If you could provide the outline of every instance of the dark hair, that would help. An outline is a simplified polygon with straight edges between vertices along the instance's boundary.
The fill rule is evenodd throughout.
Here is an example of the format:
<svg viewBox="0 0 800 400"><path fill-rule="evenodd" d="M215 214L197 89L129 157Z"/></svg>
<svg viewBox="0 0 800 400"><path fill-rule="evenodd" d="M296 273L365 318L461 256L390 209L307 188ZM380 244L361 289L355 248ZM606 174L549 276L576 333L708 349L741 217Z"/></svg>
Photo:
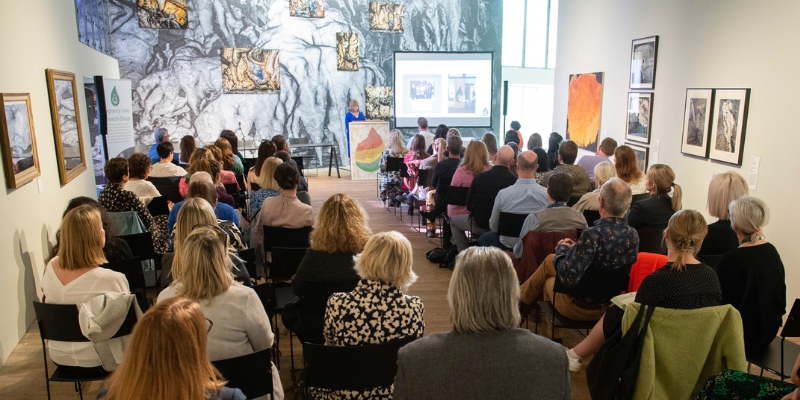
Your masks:
<svg viewBox="0 0 800 400"><path fill-rule="evenodd" d="M574 180L570 173L563 172L561 173L553 173L548 182L547 191L551 198L558 202L566 202L570 200L574 184Z"/></svg>
<svg viewBox="0 0 800 400"><path fill-rule="evenodd" d="M482 136L481 140L486 146L488 152L490 156L496 155L498 151L497 140L494 134L489 132Z"/></svg>
<svg viewBox="0 0 800 400"><path fill-rule="evenodd" d="M277 151L275 144L268 140L263 140L258 149L258 156L255 164L253 168L256 176L260 176L261 171L263 164L267 158L271 157L275 155Z"/></svg>
<svg viewBox="0 0 800 400"><path fill-rule="evenodd" d="M573 141L567 140L560 145L559 152L561 159L564 164L574 164L578 154L578 148L577 144Z"/></svg>
<svg viewBox="0 0 800 400"><path fill-rule="evenodd" d="M539 147L532 150L537 154L538 160L538 167L537 172L546 172L550 171L548 154L543 148Z"/></svg>
<svg viewBox="0 0 800 400"><path fill-rule="evenodd" d="M527 145L528 150L534 151L537 148L541 148L542 146L542 139L541 137L538 133L534 133L530 135Z"/></svg>
<svg viewBox="0 0 800 400"><path fill-rule="evenodd" d="M409 148L409 151L414 153L413 160L420 160L424 159L428 157L425 144L425 138L422 134L417 134L412 137Z"/></svg>
<svg viewBox="0 0 800 400"><path fill-rule="evenodd" d="M202 159L198 160L193 164L192 164L187 172L191 174L202 171L208 173L211 177L213 182L217 183L221 169L219 163L214 160L211 160L207 158Z"/></svg>
<svg viewBox="0 0 800 400"><path fill-rule="evenodd" d="M419 129L420 128L428 129L428 122L426 118L422 117L419 117L417 121Z"/></svg>
<svg viewBox="0 0 800 400"><path fill-rule="evenodd" d="M278 151L285 150L287 141L285 137L282 135L275 135L271 140L272 142L275 146L277 150Z"/></svg>
<svg viewBox="0 0 800 400"><path fill-rule="evenodd" d="M169 155L173 153L174 151L174 147L171 142L161 142L156 148L156 150L158 154L161 159L165 159L169 157Z"/></svg>
<svg viewBox="0 0 800 400"><path fill-rule="evenodd" d="M613 156L615 150L616 150L617 146L617 142L613 138L607 137L601 141L600 146L601 151L607 156Z"/></svg>
<svg viewBox="0 0 800 400"><path fill-rule="evenodd" d="M278 165L275 171L274 177L276 182L280 188L285 190L289 190L293 189L297 187L299 182L299 176L298 172L294 166L290 163L283 163Z"/></svg>
<svg viewBox="0 0 800 400"><path fill-rule="evenodd" d="M556 132L551 132L549 139L549 144L547 153L548 159L549 165L548 163L549 170L554 169L558 164L558 155L560 143L562 142L563 138L561 135Z"/></svg>
<svg viewBox="0 0 800 400"><path fill-rule="evenodd" d="M517 121L513 121L510 123L510 127L514 130L518 131L521 127L520 123Z"/></svg>
<svg viewBox="0 0 800 400"><path fill-rule="evenodd" d="M520 139L519 141L519 136L516 130L508 130L505 135L504 142L504 144L508 144L513 143L519 145Z"/></svg>
<svg viewBox="0 0 800 400"><path fill-rule="evenodd" d="M192 154L196 149L196 143L194 137L190 135L186 135L182 137L179 145L180 153L179 161L182 163L189 163L190 158Z"/></svg>
<svg viewBox="0 0 800 400"><path fill-rule="evenodd" d="M229 143L231 147L233 154L237 154L238 152L238 139L236 135L233 131L229 130L225 129L227 130L223 130L220 134L220 138L222 138L226 139Z"/></svg>
<svg viewBox="0 0 800 400"><path fill-rule="evenodd" d="M126 159L119 157L115 157L108 161L105 166L104 171L109 182L114 183L120 183L125 175L128 175L128 163Z"/></svg>
<svg viewBox="0 0 800 400"><path fill-rule="evenodd" d="M151 163L151 159L147 155L139 153L135 153L129 157L128 162L128 171L129 177L141 179L145 179L150 167Z"/></svg>
<svg viewBox="0 0 800 400"><path fill-rule="evenodd" d="M437 128L434 136L434 140L439 138L446 139L447 134L449 130L449 128L444 124L439 124Z"/></svg>
<svg viewBox="0 0 800 400"><path fill-rule="evenodd" d="M213 206L217 203L219 195L214 185L206 181L198 181L194 182L190 182L185 196L186 200L197 197L198 198L202 198L208 202L209 204Z"/></svg>
<svg viewBox="0 0 800 400"><path fill-rule="evenodd" d="M282 151L277 151L274 156L275 157L282 160L285 163L289 163L291 159L291 158L288 152L281 150Z"/></svg>
<svg viewBox="0 0 800 400"><path fill-rule="evenodd" d="M454 135L447 139L447 145L450 155L460 155L461 150L463 145L463 140L458 136Z"/></svg>
<svg viewBox="0 0 800 400"><path fill-rule="evenodd" d="M103 228L105 232L106 243L108 246L109 239L116 237L118 234L115 225L111 223L111 221L107 211L94 199L85 196L81 196L72 199L68 202L67 206L62 215L62 219L70 211L80 206L87 205L99 211L101 218ZM58 254L58 252L60 245L60 230L55 233L56 243L50 252L47 262Z"/></svg>

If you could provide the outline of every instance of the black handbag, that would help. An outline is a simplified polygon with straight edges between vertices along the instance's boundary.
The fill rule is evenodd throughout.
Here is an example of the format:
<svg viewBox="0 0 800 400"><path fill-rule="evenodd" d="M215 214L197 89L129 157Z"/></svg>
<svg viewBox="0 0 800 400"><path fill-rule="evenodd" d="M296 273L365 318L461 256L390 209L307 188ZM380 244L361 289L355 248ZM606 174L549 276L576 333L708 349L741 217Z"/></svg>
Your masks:
<svg viewBox="0 0 800 400"><path fill-rule="evenodd" d="M645 335L655 307L642 305L639 310L629 330L623 335L621 329L616 332L603 344L587 367L586 372L590 395L593 400L625 400L632 399L638 375L640 362ZM644 324L639 329L642 317L646 313Z"/></svg>

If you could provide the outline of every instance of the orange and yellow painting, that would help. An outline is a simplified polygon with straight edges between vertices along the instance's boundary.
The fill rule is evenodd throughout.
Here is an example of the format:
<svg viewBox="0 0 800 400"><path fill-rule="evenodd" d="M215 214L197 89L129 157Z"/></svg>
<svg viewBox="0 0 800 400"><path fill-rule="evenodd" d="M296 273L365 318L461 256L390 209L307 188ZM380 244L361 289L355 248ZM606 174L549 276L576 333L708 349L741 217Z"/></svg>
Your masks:
<svg viewBox="0 0 800 400"><path fill-rule="evenodd" d="M602 108L603 72L570 75L567 120L567 139L573 141L582 149L595 153L597 150L600 133L601 116Z"/></svg>

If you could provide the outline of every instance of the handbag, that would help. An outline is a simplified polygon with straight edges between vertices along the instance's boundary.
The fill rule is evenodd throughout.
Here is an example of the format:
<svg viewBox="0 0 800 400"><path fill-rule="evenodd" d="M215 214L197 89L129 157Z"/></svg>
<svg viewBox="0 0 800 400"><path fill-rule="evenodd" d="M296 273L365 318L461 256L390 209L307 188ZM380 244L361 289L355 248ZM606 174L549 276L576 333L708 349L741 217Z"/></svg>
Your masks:
<svg viewBox="0 0 800 400"><path fill-rule="evenodd" d="M586 372L590 395L593 400L625 400L632 399L637 379L644 340L655 307L642 305L639 310L629 330L624 335L621 329L616 332L603 344L587 367ZM640 327L643 314L646 314L644 324Z"/></svg>

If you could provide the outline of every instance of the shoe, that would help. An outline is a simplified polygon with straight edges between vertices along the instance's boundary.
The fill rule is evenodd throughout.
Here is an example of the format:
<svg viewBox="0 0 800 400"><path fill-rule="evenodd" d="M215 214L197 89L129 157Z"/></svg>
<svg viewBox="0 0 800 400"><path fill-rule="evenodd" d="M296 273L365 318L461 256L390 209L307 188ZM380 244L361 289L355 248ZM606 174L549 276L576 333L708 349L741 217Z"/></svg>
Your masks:
<svg viewBox="0 0 800 400"><path fill-rule="evenodd" d="M427 230L426 234L428 238L436 238L437 236L436 231L436 227L435 223L429 222L427 224Z"/></svg>
<svg viewBox="0 0 800 400"><path fill-rule="evenodd" d="M580 358L575 358L570 355L571 350L573 349L565 349L569 362L569 370L572 372L580 372L582 368L582 361L584 361ZM573 350L572 354L575 354Z"/></svg>

